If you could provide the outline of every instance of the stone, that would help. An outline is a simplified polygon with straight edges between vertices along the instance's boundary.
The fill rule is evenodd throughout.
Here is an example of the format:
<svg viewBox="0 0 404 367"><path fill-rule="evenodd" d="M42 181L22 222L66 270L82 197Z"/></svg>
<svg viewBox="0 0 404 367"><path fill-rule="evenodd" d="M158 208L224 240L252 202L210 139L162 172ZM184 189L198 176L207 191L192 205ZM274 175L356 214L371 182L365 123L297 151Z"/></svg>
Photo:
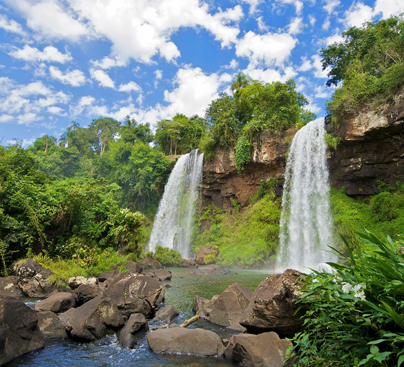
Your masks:
<svg viewBox="0 0 404 367"><path fill-rule="evenodd" d="M123 347L133 349L144 336L144 333L148 330L147 323L146 319L144 315L139 313L133 313L130 317L123 328L119 331L118 335L118 339L120 343Z"/></svg>
<svg viewBox="0 0 404 367"><path fill-rule="evenodd" d="M99 282L104 282L110 279L112 279L118 275L120 273L116 270L112 270L110 271L106 271L99 274L98 279Z"/></svg>
<svg viewBox="0 0 404 367"><path fill-rule="evenodd" d="M141 265L143 270L154 269L159 269L163 268L163 265L157 260L149 258L150 257L145 257L142 261Z"/></svg>
<svg viewBox="0 0 404 367"><path fill-rule="evenodd" d="M79 306L89 301L90 300L102 295L104 293L103 292L97 284L82 284L77 288L72 292L72 293L75 298L76 302L76 305Z"/></svg>
<svg viewBox="0 0 404 367"><path fill-rule="evenodd" d="M185 259L181 259L178 264L179 267L195 267L196 265L196 263L194 261Z"/></svg>
<svg viewBox="0 0 404 367"><path fill-rule="evenodd" d="M38 327L38 319L36 314L31 308L27 306L21 301L13 297L5 296L0 296L0 365L7 363L14 359L27 353L44 347L44 337Z"/></svg>
<svg viewBox="0 0 404 367"><path fill-rule="evenodd" d="M112 300L107 297L97 297L77 308L73 308L59 315L59 319L70 337L74 340L83 342L87 342L103 338L108 334L114 332L124 324L125 320Z"/></svg>
<svg viewBox="0 0 404 367"><path fill-rule="evenodd" d="M301 273L295 270L289 269L283 273L270 275L259 284L255 291L249 304L243 313L240 319L240 324L246 328L249 333L260 333L270 331L274 331L283 337L292 337L296 332L301 331L303 323L303 319L301 319L305 312L302 308L297 314L296 311L298 307L295 303L303 293L299 290L303 283L299 279L304 277Z"/></svg>
<svg viewBox="0 0 404 367"><path fill-rule="evenodd" d="M68 279L68 284L71 289L75 289L79 287L81 285L95 285L97 282L97 278L93 277L75 276L77 277L72 277Z"/></svg>
<svg viewBox="0 0 404 367"><path fill-rule="evenodd" d="M171 305L164 306L166 307L160 309L156 312L155 319L159 320L167 324L170 324L179 314L178 310L173 306Z"/></svg>
<svg viewBox="0 0 404 367"><path fill-rule="evenodd" d="M32 259L27 259L22 263L17 263L14 267L15 272L19 278L18 284L21 289L25 295L29 297L36 298L41 298L46 297L52 293L56 292L57 288L50 283L49 276L53 274L50 270L43 268L39 263Z"/></svg>
<svg viewBox="0 0 404 367"><path fill-rule="evenodd" d="M164 302L164 297L165 291L158 280L149 276L142 274L133 274L128 272L119 274L117 277L108 281L108 287L104 292L104 294L112 299L122 313L124 315L128 316L133 313L141 313L145 316L152 312L160 305Z"/></svg>
<svg viewBox="0 0 404 367"><path fill-rule="evenodd" d="M8 277L1 277L0 280L0 296L8 296L18 298L24 295L21 289L18 284L19 278L16 276L10 276Z"/></svg>
<svg viewBox="0 0 404 367"><path fill-rule="evenodd" d="M127 261L125 264L126 267L129 272L134 273L141 273L142 271L142 267L139 263L132 261Z"/></svg>
<svg viewBox="0 0 404 367"><path fill-rule="evenodd" d="M50 311L42 311L37 313L38 323L39 328L43 335L45 339L67 339L67 334L57 315Z"/></svg>
<svg viewBox="0 0 404 367"><path fill-rule="evenodd" d="M206 245L199 248L195 256L195 262L199 265L205 265L209 263L205 260L208 255L212 255L215 259L218 257L219 253L218 245L214 242L211 242Z"/></svg>
<svg viewBox="0 0 404 367"><path fill-rule="evenodd" d="M211 331L196 328L190 329L175 327L174 328L158 329L147 334L147 342L154 353L166 353L171 354L219 357L223 355L224 350L224 346L218 335Z"/></svg>
<svg viewBox="0 0 404 367"><path fill-rule="evenodd" d="M232 356L237 365L245 367L282 367L284 362L287 349L292 346L291 342L284 339L280 339L278 335L274 332L267 332L258 335L246 334L235 335L232 340L233 345ZM284 366L287 367L291 367L293 363L289 363Z"/></svg>
<svg viewBox="0 0 404 367"><path fill-rule="evenodd" d="M239 321L244 311L248 306L253 295L252 291L242 286L238 283L234 283L226 288L226 290L219 295L214 295L210 301L201 297L197 296L195 302L193 309L194 313L199 312L200 317L207 320L212 323L220 325L233 330L245 331L245 328L240 325Z"/></svg>
<svg viewBox="0 0 404 367"><path fill-rule="evenodd" d="M76 301L75 303L75 298L73 294L68 292L58 292L54 293L47 298L38 302L36 302L34 307L35 311L50 311L56 313L64 312L73 307L75 307Z"/></svg>
<svg viewBox="0 0 404 367"><path fill-rule="evenodd" d="M172 279L172 272L165 269L158 269L153 272L154 276L160 281L168 281Z"/></svg>
<svg viewBox="0 0 404 367"><path fill-rule="evenodd" d="M211 275L231 275L238 274L234 272L225 267L219 265L213 264L211 264L209 265L200 266L194 269L186 271L186 272L190 274Z"/></svg>

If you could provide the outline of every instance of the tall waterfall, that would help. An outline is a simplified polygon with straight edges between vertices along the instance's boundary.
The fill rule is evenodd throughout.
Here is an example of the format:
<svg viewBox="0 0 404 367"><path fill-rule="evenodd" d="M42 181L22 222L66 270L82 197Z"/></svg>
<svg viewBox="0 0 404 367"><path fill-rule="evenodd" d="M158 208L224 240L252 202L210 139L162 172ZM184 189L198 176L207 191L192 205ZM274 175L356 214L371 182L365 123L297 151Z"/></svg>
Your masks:
<svg viewBox="0 0 404 367"><path fill-rule="evenodd" d="M190 153L181 156L176 163L167 183L165 187L163 197L160 203L153 227L148 247L150 251L154 251L158 245L179 251L184 259L190 259L190 242L194 220L195 206L199 187L202 181L203 154L198 155L198 151L195 150Z"/></svg>
<svg viewBox="0 0 404 367"><path fill-rule="evenodd" d="M275 271L280 273L286 269L291 268L310 273L310 268L317 270L330 269L325 261L336 261L336 256L331 254L328 246L332 245L332 219L330 213L329 194L328 171L326 164L326 150L324 122L319 119L311 122L298 131L292 142L286 167L284 189L282 203L282 212L280 226L280 249L278 253Z"/></svg>

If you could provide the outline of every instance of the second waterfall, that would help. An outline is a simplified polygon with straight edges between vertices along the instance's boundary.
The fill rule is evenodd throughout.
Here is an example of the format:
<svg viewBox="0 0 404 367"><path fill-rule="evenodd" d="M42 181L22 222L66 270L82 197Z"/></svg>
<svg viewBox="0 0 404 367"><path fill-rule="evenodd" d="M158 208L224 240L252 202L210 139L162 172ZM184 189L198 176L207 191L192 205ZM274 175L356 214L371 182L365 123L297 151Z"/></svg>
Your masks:
<svg viewBox="0 0 404 367"><path fill-rule="evenodd" d="M276 272L281 272L290 267L307 273L312 269L319 270L323 268L328 269L327 261L336 261L336 256L330 253L329 246L333 246L332 235L332 221L330 213L328 171L326 164L326 150L324 122L316 119L300 129L295 136L292 142L286 168L280 229L280 249L277 256Z"/></svg>
<svg viewBox="0 0 404 367"><path fill-rule="evenodd" d="M195 211L195 206L198 194L198 189L202 180L203 154L198 154L198 149L181 156L176 163L167 183L165 187L163 197L160 203L153 227L149 243L149 250L154 251L158 245L179 251L184 259L189 259L191 254L190 247L190 243Z"/></svg>

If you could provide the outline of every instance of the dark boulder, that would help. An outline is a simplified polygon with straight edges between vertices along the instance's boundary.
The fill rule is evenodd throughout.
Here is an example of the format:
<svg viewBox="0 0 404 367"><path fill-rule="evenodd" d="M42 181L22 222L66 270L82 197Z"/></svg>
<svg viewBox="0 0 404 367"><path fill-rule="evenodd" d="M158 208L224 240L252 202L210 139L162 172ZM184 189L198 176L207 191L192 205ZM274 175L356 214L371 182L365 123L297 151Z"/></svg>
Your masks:
<svg viewBox="0 0 404 367"><path fill-rule="evenodd" d="M57 288L50 282L49 276L53 274L50 270L43 268L39 263L32 259L28 259L22 263L17 263L14 267L15 272L19 278L18 285L27 296L35 298L39 298L46 297L51 294L57 291Z"/></svg>
<svg viewBox="0 0 404 367"><path fill-rule="evenodd" d="M98 277L98 281L101 282L101 283L114 278L120 273L116 270L112 270L110 271L106 271L101 273Z"/></svg>
<svg viewBox="0 0 404 367"><path fill-rule="evenodd" d="M125 264L126 267L129 272L134 273L141 273L142 271L142 267L139 263L132 261L127 261Z"/></svg>
<svg viewBox="0 0 404 367"><path fill-rule="evenodd" d="M144 337L144 333L148 330L147 323L146 319L144 315L139 313L133 313L130 317L123 328L119 331L118 335L118 339L121 345L126 348L134 348L138 344L139 340Z"/></svg>
<svg viewBox="0 0 404 367"><path fill-rule="evenodd" d="M243 313L240 320L240 324L246 328L249 333L260 333L270 331L274 331L283 337L291 337L302 328L304 310L296 311L298 307L295 303L299 297L303 294L300 290L302 284L301 280L304 276L296 270L288 269L284 273L270 275L259 284L254 293L250 303Z"/></svg>
<svg viewBox="0 0 404 367"><path fill-rule="evenodd" d="M199 312L200 317L205 319L211 322L228 328L234 330L244 331L246 329L239 324L242 314L249 304L253 294L253 292L237 283L234 283L228 287L219 295L212 296L212 300L208 300L198 296L197 295L193 309L195 313Z"/></svg>
<svg viewBox="0 0 404 367"><path fill-rule="evenodd" d="M172 272L165 269L158 269L153 272L154 276L155 277L160 281L168 281L172 279Z"/></svg>
<svg viewBox="0 0 404 367"><path fill-rule="evenodd" d="M4 277L0 278L0 296L8 296L18 298L24 294L18 284L19 278L16 276L10 276L8 277Z"/></svg>
<svg viewBox="0 0 404 367"><path fill-rule="evenodd" d="M157 260L147 257L143 259L141 265L143 270L148 270L159 269L163 268L163 265Z"/></svg>
<svg viewBox="0 0 404 367"><path fill-rule="evenodd" d="M75 298L76 302L76 305L79 306L103 294L103 292L99 287L97 284L82 284L77 288L76 288L72 293Z"/></svg>
<svg viewBox="0 0 404 367"><path fill-rule="evenodd" d="M289 341L284 339L280 339L278 335L274 332L267 332L259 335L245 334L236 335L232 338L233 348L232 355L234 360L239 366L248 367L282 367L285 359L286 350L293 344ZM288 363L284 367L290 367L293 365Z"/></svg>
<svg viewBox="0 0 404 367"><path fill-rule="evenodd" d="M47 298L38 302L36 302L34 307L35 311L50 311L55 313L59 313L64 312L76 305L75 298L73 294L68 292L57 292L59 293L54 293Z"/></svg>
<svg viewBox="0 0 404 367"><path fill-rule="evenodd" d="M38 327L38 319L35 312L21 301L13 297L5 296L0 296L0 366L24 354L44 347L44 337Z"/></svg>
<svg viewBox="0 0 404 367"><path fill-rule="evenodd" d="M159 320L167 324L170 324L179 314L178 310L173 306L172 305L168 305L156 311L155 319Z"/></svg>
<svg viewBox="0 0 404 367"><path fill-rule="evenodd" d="M59 319L69 335L73 340L85 342L103 338L108 334L116 331L121 326L124 324L125 320L114 303L107 297L98 297L89 301L80 307L71 309L59 315Z"/></svg>
<svg viewBox="0 0 404 367"><path fill-rule="evenodd" d="M46 339L63 339L67 338L67 334L57 315L50 311L42 311L37 313L38 321L38 325L40 330L45 338Z"/></svg>
<svg viewBox="0 0 404 367"><path fill-rule="evenodd" d="M174 327L172 328L160 329L150 332L147 336L148 343L153 352L158 353L162 353L186 355L206 356L215 357L222 356L224 351L224 347L222 342L218 335L211 331L200 329L188 329L180 327Z"/></svg>

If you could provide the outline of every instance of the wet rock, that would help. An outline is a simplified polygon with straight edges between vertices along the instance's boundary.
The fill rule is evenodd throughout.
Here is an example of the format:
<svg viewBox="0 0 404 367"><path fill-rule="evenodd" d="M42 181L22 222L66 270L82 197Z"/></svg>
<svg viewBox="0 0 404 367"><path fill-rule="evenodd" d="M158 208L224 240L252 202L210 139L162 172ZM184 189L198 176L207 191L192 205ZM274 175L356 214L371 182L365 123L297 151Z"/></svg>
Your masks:
<svg viewBox="0 0 404 367"><path fill-rule="evenodd" d="M72 293L75 298L77 306L79 306L89 301L90 300L102 295L103 291L101 290L97 284L82 284L72 292Z"/></svg>
<svg viewBox="0 0 404 367"><path fill-rule="evenodd" d="M157 260L147 257L143 259L141 265L143 270L154 269L159 269L163 268L163 265L158 261Z"/></svg>
<svg viewBox="0 0 404 367"><path fill-rule="evenodd" d="M0 296L0 366L24 354L44 347L44 337L38 327L38 319L35 312L21 301L13 297L5 296Z"/></svg>
<svg viewBox="0 0 404 367"><path fill-rule="evenodd" d="M244 331L246 329L240 325L239 321L244 311L249 304L253 294L252 291L242 286L238 283L235 283L226 288L226 289L222 294L213 296L211 300L208 300L198 296L197 295L193 309L195 313L199 312L200 317L205 319L211 322L228 328L234 330Z"/></svg>
<svg viewBox="0 0 404 367"><path fill-rule="evenodd" d="M218 246L215 242L211 242L206 245L199 248L198 252L196 253L195 262L199 265L205 265L209 263L207 262L206 261L206 257L210 255L212 255L214 259L216 259L219 253Z"/></svg>
<svg viewBox="0 0 404 367"><path fill-rule="evenodd" d="M75 276L77 277L72 277L68 279L68 285L69 285L71 289L75 289L79 287L81 285L93 285L97 283L97 278L93 277Z"/></svg>
<svg viewBox="0 0 404 367"><path fill-rule="evenodd" d="M243 334L235 335L232 340L233 345L232 356L235 361L239 366L248 367L282 367L285 357L286 350L293 344L285 339L280 339L278 335L274 332L267 332L259 335ZM284 365L287 367L291 367L292 363Z"/></svg>
<svg viewBox="0 0 404 367"><path fill-rule="evenodd" d="M238 274L234 272L225 267L214 264L209 264L211 265L200 266L195 269L191 270L188 270L187 273L191 274L212 275L231 275Z"/></svg>
<svg viewBox="0 0 404 367"><path fill-rule="evenodd" d="M67 334L57 315L50 311L42 311L37 313L38 321L38 325L40 330L45 338L46 339L63 339L67 338Z"/></svg>
<svg viewBox="0 0 404 367"><path fill-rule="evenodd" d="M165 269L158 269L153 272L154 276L160 281L168 281L172 279L172 272Z"/></svg>
<svg viewBox="0 0 404 367"><path fill-rule="evenodd" d="M147 340L149 345L153 352L158 353L162 353L186 355L205 356L215 357L222 356L224 351L224 347L222 342L218 335L211 331L200 329L189 329L178 327L161 329L150 332L147 336Z"/></svg>
<svg viewBox="0 0 404 367"><path fill-rule="evenodd" d="M156 312L155 319L160 320L167 324L170 324L179 314L178 310L173 306L172 305L168 305L163 308L160 309Z"/></svg>
<svg viewBox="0 0 404 367"><path fill-rule="evenodd" d="M289 269L281 274L274 274L269 276L260 283L254 292L251 301L243 313L240 320L240 324L246 328L249 333L260 333L268 331L274 331L283 337L290 337L302 329L303 321L300 317L304 314L303 310L295 314L298 307L294 304L303 293L300 290L302 284L299 280L303 275L295 270Z"/></svg>
<svg viewBox="0 0 404 367"><path fill-rule="evenodd" d="M18 285L22 289L23 293L30 297L35 298L39 298L46 297L52 293L56 292L57 288L50 282L49 276L53 274L50 270L43 268L39 263L32 259L27 259L25 262L16 264L14 267L15 272L19 278Z"/></svg>
<svg viewBox="0 0 404 367"><path fill-rule="evenodd" d="M18 284L19 277L15 276L10 276L8 277L1 277L0 280L0 296L8 296L18 298L23 295L23 293Z"/></svg>
<svg viewBox="0 0 404 367"><path fill-rule="evenodd" d="M144 337L144 333L148 330L147 326L147 322L145 316L139 313L133 313L130 317L123 328L122 328L118 334L118 339L121 345L126 348L134 348L138 344L139 340Z"/></svg>
<svg viewBox="0 0 404 367"><path fill-rule="evenodd" d="M51 295L47 298L38 302L36 302L34 307L35 311L50 311L56 313L64 312L73 307L75 307L76 301L75 303L75 298L73 294L68 292L59 292Z"/></svg>
<svg viewBox="0 0 404 367"><path fill-rule="evenodd" d="M125 320L111 299L107 297L98 297L77 308L73 308L59 315L59 319L69 335L73 340L86 342L91 341L105 337L108 334L115 331L124 324Z"/></svg>

